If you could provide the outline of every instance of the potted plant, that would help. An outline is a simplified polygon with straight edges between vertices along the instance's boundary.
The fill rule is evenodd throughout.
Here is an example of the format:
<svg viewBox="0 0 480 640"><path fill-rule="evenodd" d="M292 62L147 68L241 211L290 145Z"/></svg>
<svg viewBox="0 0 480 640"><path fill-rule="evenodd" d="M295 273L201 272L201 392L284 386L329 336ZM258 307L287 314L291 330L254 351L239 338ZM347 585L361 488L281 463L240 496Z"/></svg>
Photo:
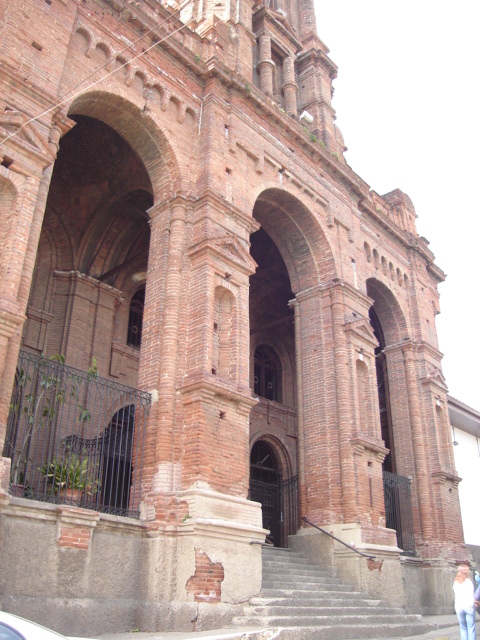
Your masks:
<svg viewBox="0 0 480 640"><path fill-rule="evenodd" d="M42 355L38 367L29 376L28 368L17 371L14 399L10 405L10 420L12 425L7 435L4 455L10 457L12 461L10 483L10 491L13 495L24 496L31 495L32 491L26 479L29 474L27 468L31 462L30 451L38 434L45 433L56 423L58 411L68 399L76 399L78 395L78 383L73 376L73 384L69 385L68 379L63 372L65 356L58 354L47 358ZM81 459L67 453L62 460L54 460L40 469L47 479L50 492L55 494L64 489L84 491L84 486L77 490L72 486L59 486L82 484L80 479L87 471L88 462L86 456L82 455ZM79 404L78 408L79 412L78 421L83 425L92 418L88 409ZM87 372L89 381L98 376L96 360L92 357L92 363ZM56 487L52 477L58 478ZM60 470L63 466L63 478Z"/></svg>
<svg viewBox="0 0 480 640"><path fill-rule="evenodd" d="M28 454L32 439L40 429L54 420L58 405L65 401L65 390L61 380L56 374L55 370L48 367L40 369L39 379L33 380L24 369L18 371L16 381L17 394L16 401L10 404L11 418L16 424L14 441L6 443L12 462L11 475L10 479L11 485L10 490L13 495L23 496L28 485L25 479L27 466L30 461ZM48 359L44 359L44 363L54 362L64 365L64 355L54 355Z"/></svg>
<svg viewBox="0 0 480 640"><path fill-rule="evenodd" d="M89 461L87 456L80 456L74 452L66 451L65 456L61 457L55 456L52 461L42 466L39 470L45 478L48 490L54 495L71 502L78 502L84 493L91 495L95 490L96 482L94 476L94 469L89 468Z"/></svg>

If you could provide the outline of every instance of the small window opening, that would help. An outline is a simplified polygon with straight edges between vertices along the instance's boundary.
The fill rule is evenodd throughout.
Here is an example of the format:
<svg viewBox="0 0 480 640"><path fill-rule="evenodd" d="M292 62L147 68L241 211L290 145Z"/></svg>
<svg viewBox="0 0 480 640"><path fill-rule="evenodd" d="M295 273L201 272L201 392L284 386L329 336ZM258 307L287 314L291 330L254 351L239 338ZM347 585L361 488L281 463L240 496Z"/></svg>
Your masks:
<svg viewBox="0 0 480 640"><path fill-rule="evenodd" d="M281 402L280 384L281 378L281 367L278 357L274 351L268 347L263 346L256 349L254 357L254 394L277 402Z"/></svg>
<svg viewBox="0 0 480 640"><path fill-rule="evenodd" d="M127 345L134 348L139 349L141 345L143 318L145 298L145 288L141 288L132 298L130 304L128 329L127 340Z"/></svg>

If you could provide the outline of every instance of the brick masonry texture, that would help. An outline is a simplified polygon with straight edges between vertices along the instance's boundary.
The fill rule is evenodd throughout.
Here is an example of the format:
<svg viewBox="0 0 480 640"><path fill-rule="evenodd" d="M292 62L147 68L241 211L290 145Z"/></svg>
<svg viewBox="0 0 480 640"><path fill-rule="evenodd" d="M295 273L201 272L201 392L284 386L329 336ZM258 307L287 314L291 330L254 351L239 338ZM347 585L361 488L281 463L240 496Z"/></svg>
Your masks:
<svg viewBox="0 0 480 640"><path fill-rule="evenodd" d="M416 233L414 204L398 189L381 197L345 164L343 136L336 125L331 87L337 71L314 27L313 4L296 1L267 3L233 0L224 3L126 2L114 0L11 0L0 7L0 419L0 443L4 443L19 348L45 355L65 354L66 364L86 371L95 357L100 376L153 393L143 461L141 516L150 532L187 527L191 509L182 492L195 489L246 501L253 473L252 450L264 445L269 462L258 460L258 476L282 481L298 476L299 512L320 525L353 523L363 528L365 544L395 545L386 521L382 469L411 479L414 539L421 558L451 561L465 556L453 456L450 444L445 382L434 323L440 307L437 285L444 277L425 241ZM200 543L195 548L195 573L182 587L196 601L219 602L226 564L212 563ZM141 346L128 344L131 299L145 287ZM59 546L87 549L92 534L82 528L61 527ZM197 516L211 523L237 518L232 511L220 518L214 510ZM2 458L2 490L8 492L8 459Z"/></svg>

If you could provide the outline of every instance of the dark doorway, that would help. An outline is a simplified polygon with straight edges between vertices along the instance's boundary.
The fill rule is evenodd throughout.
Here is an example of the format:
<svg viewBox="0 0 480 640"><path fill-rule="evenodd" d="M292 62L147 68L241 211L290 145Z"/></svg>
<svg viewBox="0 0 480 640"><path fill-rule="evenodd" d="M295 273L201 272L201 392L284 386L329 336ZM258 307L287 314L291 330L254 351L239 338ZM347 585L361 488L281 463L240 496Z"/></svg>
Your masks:
<svg viewBox="0 0 480 640"><path fill-rule="evenodd" d="M258 441L254 445L251 452L250 475L250 487L249 498L262 504L262 525L271 532L267 536L267 541L278 547L288 547L288 536L296 533L299 526L298 495L298 481L296 477L282 481L279 471L277 459L273 450L266 442Z"/></svg>
<svg viewBox="0 0 480 640"><path fill-rule="evenodd" d="M262 505L262 523L264 528L271 532L266 538L276 546L280 546L280 515L279 494L278 489L280 478L277 459L271 447L265 442L259 441L254 444L252 450L250 460L250 499L260 502Z"/></svg>
<svg viewBox="0 0 480 640"><path fill-rule="evenodd" d="M101 500L104 507L108 507L108 512L122 514L128 510L130 490L132 478L132 453L135 409L132 405L123 408L115 414L105 432L104 439L101 491Z"/></svg>
<svg viewBox="0 0 480 640"><path fill-rule="evenodd" d="M387 364L384 352L385 345L385 341L381 325L377 315L372 307L369 311L369 319L375 336L378 342L378 346L375 350L375 356L376 372L378 395L381 429L381 435L386 447L389 451L383 463L383 470L395 473L395 461L393 447L393 435L389 395Z"/></svg>

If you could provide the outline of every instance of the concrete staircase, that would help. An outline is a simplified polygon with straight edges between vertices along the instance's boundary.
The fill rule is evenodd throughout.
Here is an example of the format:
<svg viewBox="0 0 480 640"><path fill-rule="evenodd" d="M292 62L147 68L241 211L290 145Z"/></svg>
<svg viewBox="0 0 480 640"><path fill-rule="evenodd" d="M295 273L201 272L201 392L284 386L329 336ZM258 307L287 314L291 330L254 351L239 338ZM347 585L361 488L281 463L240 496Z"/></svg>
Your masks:
<svg viewBox="0 0 480 640"><path fill-rule="evenodd" d="M235 627L271 629L274 635L270 637L280 640L306 640L387 639L420 635L432 630L432 626L422 621L421 615L406 614L403 609L392 607L380 600L371 598L353 590L350 586L310 563L298 553L283 549L264 547L262 551L263 576L261 596L250 599L242 616L235 619Z"/></svg>

